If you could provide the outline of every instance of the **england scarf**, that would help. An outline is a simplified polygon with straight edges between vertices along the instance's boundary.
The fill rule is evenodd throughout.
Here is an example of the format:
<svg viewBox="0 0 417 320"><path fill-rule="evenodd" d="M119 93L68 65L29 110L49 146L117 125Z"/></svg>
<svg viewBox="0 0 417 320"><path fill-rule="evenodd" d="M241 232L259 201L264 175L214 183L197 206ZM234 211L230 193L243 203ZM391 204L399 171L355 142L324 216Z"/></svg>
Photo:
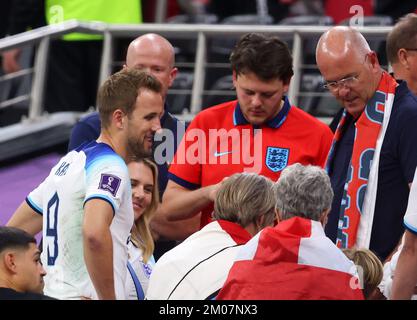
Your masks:
<svg viewBox="0 0 417 320"><path fill-rule="evenodd" d="M318 222L302 218L296 217L281 222L273 228L267 228L263 230L242 247L230 271L227 279L217 298L219 300L246 300L250 299L259 300L313 300L324 299L329 300L354 299L363 300L363 295L356 276L356 267L325 235L322 225Z"/></svg>
<svg viewBox="0 0 417 320"><path fill-rule="evenodd" d="M337 238L336 244L341 248L350 248L354 246L358 247L369 248L374 214L377 190L379 161L382 145L389 121L395 94L395 89L398 84L388 73L384 72L374 96L369 100L364 110L355 124L355 136L351 160L349 165L340 208ZM341 130L345 124L346 115L345 111L336 131L326 166L328 173L333 161L335 146L341 138Z"/></svg>

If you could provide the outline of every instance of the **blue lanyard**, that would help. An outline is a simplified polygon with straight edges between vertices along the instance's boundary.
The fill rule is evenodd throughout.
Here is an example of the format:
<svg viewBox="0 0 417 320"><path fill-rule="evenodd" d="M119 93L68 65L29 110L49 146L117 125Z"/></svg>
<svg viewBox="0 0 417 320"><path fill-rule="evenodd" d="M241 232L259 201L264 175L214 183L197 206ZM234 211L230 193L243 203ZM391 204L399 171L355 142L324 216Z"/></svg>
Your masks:
<svg viewBox="0 0 417 320"><path fill-rule="evenodd" d="M127 267L129 271L135 286L136 292L139 301L140 300L144 300L145 296L144 297L144 292L141 285L139 280L132 266L128 260L127 265Z"/></svg>

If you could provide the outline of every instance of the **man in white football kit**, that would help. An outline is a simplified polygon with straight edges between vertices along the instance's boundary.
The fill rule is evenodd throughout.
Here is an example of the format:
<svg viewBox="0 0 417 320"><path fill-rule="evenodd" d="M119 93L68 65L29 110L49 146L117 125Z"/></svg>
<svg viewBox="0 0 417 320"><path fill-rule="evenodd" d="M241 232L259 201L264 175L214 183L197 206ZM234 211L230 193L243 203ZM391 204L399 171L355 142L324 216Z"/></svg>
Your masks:
<svg viewBox="0 0 417 320"><path fill-rule="evenodd" d="M403 246L397 262L393 279L392 288L391 299L410 299L413 295L417 294L417 216L417 170L416 170L410 191L407 210L404 219L405 233L403 241Z"/></svg>
<svg viewBox="0 0 417 320"><path fill-rule="evenodd" d="M125 69L113 75L101 86L98 96L99 111L102 124L101 133L97 141L83 145L63 157L40 186L30 193L14 214L8 224L22 229L32 234L43 231L43 245L42 260L48 276L45 280L45 294L61 299L122 299L126 298L125 285L127 270L127 243L133 223L133 214L130 181L126 163L133 155L139 157L150 153L154 133L160 129L160 119L163 109L160 83L152 75L136 70Z"/></svg>
<svg viewBox="0 0 417 320"><path fill-rule="evenodd" d="M53 169L47 179L26 198L26 202L34 211L43 216L43 249L41 258L45 267L49 273L45 281L45 293L59 299L69 299L83 297L96 298L93 285L88 275L83 255L83 242L82 225L84 213L83 206L92 199L101 199L109 203L114 213L110 226L110 230L113 243L113 263L116 279L122 275L121 271L127 267L123 262L127 260L127 253L125 248L133 222L131 198L130 181L123 159L113 151L108 144L93 142L82 150L69 152ZM123 287L115 286L116 296L123 298L125 293Z"/></svg>

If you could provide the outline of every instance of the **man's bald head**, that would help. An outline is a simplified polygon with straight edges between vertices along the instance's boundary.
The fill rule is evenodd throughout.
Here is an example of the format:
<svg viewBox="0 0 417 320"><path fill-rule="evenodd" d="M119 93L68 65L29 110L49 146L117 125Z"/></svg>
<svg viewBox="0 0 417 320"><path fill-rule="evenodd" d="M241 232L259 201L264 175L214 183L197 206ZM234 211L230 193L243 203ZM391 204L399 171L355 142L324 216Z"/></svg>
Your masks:
<svg viewBox="0 0 417 320"><path fill-rule="evenodd" d="M330 91L343 105L350 114L355 117L359 117L364 109L366 104L372 97L378 87L382 74L382 70L379 64L376 53L372 51L364 37L356 30L352 28L343 26L332 27L320 37L316 50L316 57L317 65Z"/></svg>
<svg viewBox="0 0 417 320"><path fill-rule="evenodd" d="M161 82L163 89L162 93L164 98L166 97L168 89L172 84L177 74L177 68L174 67L175 61L175 52L173 47L169 41L163 37L157 34L150 33L140 36L131 42L128 48L126 59L126 67L131 68L136 68L144 70L152 74Z"/></svg>
<svg viewBox="0 0 417 320"><path fill-rule="evenodd" d="M162 54L168 58L170 67L174 67L175 61L175 51L173 47L169 41L163 37L157 34L152 33L148 33L141 36L132 41L129 46L127 52L126 60L126 64L129 68L135 57L139 53L145 48L153 51L157 54Z"/></svg>
<svg viewBox="0 0 417 320"><path fill-rule="evenodd" d="M371 51L369 45L361 33L351 27L341 26L336 26L324 33L320 38L316 50L316 55L317 63L323 57L339 58L347 56L352 56L362 57Z"/></svg>

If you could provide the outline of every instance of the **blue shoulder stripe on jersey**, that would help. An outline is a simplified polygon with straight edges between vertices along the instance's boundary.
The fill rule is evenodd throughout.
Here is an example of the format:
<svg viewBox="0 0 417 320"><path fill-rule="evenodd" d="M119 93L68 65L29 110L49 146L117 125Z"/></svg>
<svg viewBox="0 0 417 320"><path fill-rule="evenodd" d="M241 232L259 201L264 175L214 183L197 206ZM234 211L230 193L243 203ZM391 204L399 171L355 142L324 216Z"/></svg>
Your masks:
<svg viewBox="0 0 417 320"><path fill-rule="evenodd" d="M27 198L26 196L26 200L25 198L27 204L36 212L41 215L43 215L43 213L42 209L38 206L31 200L30 201L29 195Z"/></svg>
<svg viewBox="0 0 417 320"><path fill-rule="evenodd" d="M108 197L104 195L101 195L98 194L90 196L84 201L83 207L84 209L85 204L89 201L93 199L98 199L103 200L107 202L112 206L113 212L113 216L115 215L116 207L113 201Z"/></svg>
<svg viewBox="0 0 417 320"><path fill-rule="evenodd" d="M417 235L417 229L414 227L408 224L404 221L404 225L407 230L416 235Z"/></svg>
<svg viewBox="0 0 417 320"><path fill-rule="evenodd" d="M190 190L195 190L201 187L199 186L201 185L191 183L181 178L170 172L168 172L168 179L169 179L186 188Z"/></svg>
<svg viewBox="0 0 417 320"><path fill-rule="evenodd" d="M138 300L144 300L145 297L143 289L137 276L133 268L133 267L129 261L127 261L127 267L130 274L134 283Z"/></svg>
<svg viewBox="0 0 417 320"><path fill-rule="evenodd" d="M110 158L117 161L126 166L124 161L110 146L104 143L97 143L96 141L92 141L92 142L84 146L81 151L83 151L86 155L86 162L85 167L87 171L96 161L105 159L107 162Z"/></svg>

